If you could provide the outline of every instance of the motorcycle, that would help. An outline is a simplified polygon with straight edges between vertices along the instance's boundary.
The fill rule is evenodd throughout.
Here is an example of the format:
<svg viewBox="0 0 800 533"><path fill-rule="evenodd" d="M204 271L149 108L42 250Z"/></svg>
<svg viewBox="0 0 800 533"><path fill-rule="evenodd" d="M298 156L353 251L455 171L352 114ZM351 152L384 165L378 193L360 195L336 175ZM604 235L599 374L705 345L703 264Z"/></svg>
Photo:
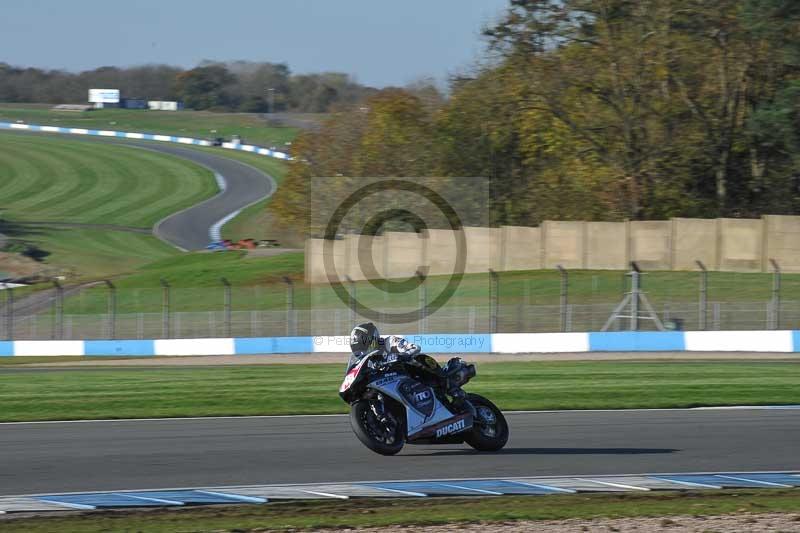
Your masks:
<svg viewBox="0 0 800 533"><path fill-rule="evenodd" d="M350 422L356 436L368 449L386 456L397 454L405 444L454 444L465 443L480 451L496 451L504 448L509 436L508 424L501 411L489 400L477 394L464 392L461 387L477 374L474 365L464 363L460 358L452 358L443 369L432 357L422 354L415 356L420 363L419 367L396 361L383 364L380 351L376 350L360 358L350 357L339 392L340 397L350 405ZM432 375L437 374L446 378L446 387Z"/></svg>

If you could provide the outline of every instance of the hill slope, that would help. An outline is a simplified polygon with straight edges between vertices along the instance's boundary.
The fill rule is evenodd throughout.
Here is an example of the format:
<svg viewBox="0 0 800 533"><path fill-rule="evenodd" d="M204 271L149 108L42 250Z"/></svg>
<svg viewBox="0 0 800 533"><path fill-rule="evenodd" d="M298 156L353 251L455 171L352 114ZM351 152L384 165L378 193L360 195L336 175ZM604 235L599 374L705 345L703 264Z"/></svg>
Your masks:
<svg viewBox="0 0 800 533"><path fill-rule="evenodd" d="M100 145L55 137L0 133L0 217L6 221L0 229L14 241L34 245L44 252L43 263L78 278L92 277L133 270L139 265L176 254L176 250L147 233L163 217L214 195L219 190L211 172L182 159L148 151L112 145Z"/></svg>

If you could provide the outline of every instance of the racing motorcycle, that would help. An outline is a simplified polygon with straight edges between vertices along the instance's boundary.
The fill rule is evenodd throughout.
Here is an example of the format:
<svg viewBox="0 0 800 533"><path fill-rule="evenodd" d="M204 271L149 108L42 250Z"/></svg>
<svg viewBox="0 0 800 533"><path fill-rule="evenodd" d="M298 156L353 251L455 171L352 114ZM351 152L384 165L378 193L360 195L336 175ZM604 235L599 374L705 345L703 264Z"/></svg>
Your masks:
<svg viewBox="0 0 800 533"><path fill-rule="evenodd" d="M420 368L397 361L383 364L380 351L376 350L360 358L351 357L339 390L340 397L350 405L350 422L356 437L369 449L383 455L393 455L399 452L406 442L410 444L452 444L465 443L480 451L497 451L504 447L509 437L508 423L502 413L491 401L477 394L466 393L460 388L476 375L475 366L453 357L443 368L431 357L424 354L416 355ZM433 375L444 376L444 382L438 378Z"/></svg>

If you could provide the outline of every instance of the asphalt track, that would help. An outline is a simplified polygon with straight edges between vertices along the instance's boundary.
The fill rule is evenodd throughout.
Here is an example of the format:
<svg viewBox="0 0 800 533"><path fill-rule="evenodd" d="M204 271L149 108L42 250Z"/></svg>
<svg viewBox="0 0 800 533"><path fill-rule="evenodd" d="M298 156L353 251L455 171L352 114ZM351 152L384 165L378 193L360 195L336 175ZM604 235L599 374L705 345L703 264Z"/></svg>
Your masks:
<svg viewBox="0 0 800 533"><path fill-rule="evenodd" d="M351 433L347 416L265 417L0 424L0 495L52 492L165 488L203 486L412 479L621 474L679 472L800 470L800 410L746 409L540 412L508 414L512 435L505 451L481 455L464 446L407 446L397 457L381 457L364 448Z"/></svg>
<svg viewBox="0 0 800 533"><path fill-rule="evenodd" d="M211 241L210 230L216 223L246 207L273 194L277 187L273 177L247 164L218 155L195 149L182 148L177 146L152 142L125 141L120 145L131 145L183 158L203 166L209 169L224 180L225 186L221 192L213 197L193 206L168 216L157 223L153 230L157 237L185 250L195 250L202 249Z"/></svg>

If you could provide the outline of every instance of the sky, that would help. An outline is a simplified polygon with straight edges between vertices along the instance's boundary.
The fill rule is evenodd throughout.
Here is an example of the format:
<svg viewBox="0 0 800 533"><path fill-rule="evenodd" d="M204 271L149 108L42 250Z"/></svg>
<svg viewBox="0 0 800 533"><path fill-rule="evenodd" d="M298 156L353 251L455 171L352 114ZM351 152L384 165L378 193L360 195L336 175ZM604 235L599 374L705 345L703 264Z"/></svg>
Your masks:
<svg viewBox="0 0 800 533"><path fill-rule="evenodd" d="M358 82L371 86L404 85L429 76L441 81L474 65L486 47L480 36L481 27L497 19L509 4L506 0L71 0L28 0L0 2L0 61L14 65L79 71L104 66L127 66L150 63L163 63L189 68L204 60L245 60L287 63L293 73L336 71L352 74Z"/></svg>

